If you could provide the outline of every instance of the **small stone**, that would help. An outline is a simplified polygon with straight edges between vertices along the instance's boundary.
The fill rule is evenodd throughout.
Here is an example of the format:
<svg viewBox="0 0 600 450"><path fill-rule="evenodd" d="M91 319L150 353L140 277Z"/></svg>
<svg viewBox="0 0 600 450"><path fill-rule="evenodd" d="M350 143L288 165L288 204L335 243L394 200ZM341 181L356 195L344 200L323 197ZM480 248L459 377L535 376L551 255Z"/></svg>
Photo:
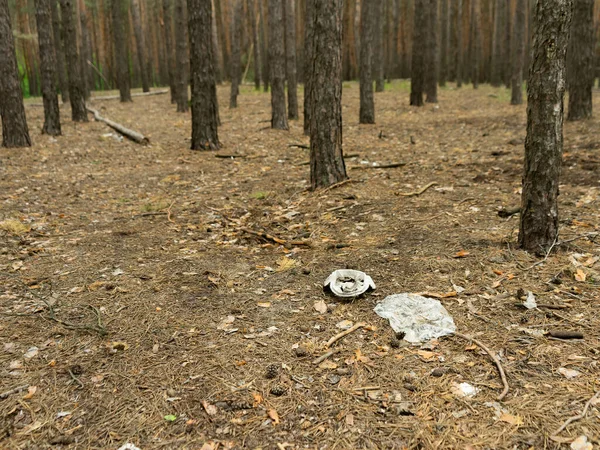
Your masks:
<svg viewBox="0 0 600 450"><path fill-rule="evenodd" d="M341 377L337 375L333 374L329 374L327 378L329 382L333 385L335 385L339 383L341 379Z"/></svg>
<svg viewBox="0 0 600 450"><path fill-rule="evenodd" d="M417 391L417 387L414 385L410 383L404 383L403 387L409 391L413 392Z"/></svg>
<svg viewBox="0 0 600 450"><path fill-rule="evenodd" d="M305 346L300 346L295 349L295 355L300 358L300 357L304 357L307 356L308 352Z"/></svg>
<svg viewBox="0 0 600 450"><path fill-rule="evenodd" d="M304 275L309 275L311 273L311 269L307 267L303 267L302 270L301 270Z"/></svg>
<svg viewBox="0 0 600 450"><path fill-rule="evenodd" d="M448 373L449 369L450 368L444 367L437 367L439 368L434 368L431 372L431 376L436 377L441 377L447 373Z"/></svg>
<svg viewBox="0 0 600 450"><path fill-rule="evenodd" d="M390 347L395 348L399 348L401 343L400 340L398 340L395 336L391 338L389 342Z"/></svg>

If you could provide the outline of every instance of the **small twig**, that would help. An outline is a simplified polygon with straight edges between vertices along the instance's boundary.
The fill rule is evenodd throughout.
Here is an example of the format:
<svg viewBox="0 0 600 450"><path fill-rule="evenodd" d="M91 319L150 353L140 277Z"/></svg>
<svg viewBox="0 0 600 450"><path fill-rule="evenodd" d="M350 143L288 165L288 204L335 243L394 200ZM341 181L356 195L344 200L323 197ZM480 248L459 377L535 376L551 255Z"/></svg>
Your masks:
<svg viewBox="0 0 600 450"><path fill-rule="evenodd" d="M175 202L175 200L173 200L167 209L167 218L169 222L174 223L175 223L171 218L171 208Z"/></svg>
<svg viewBox="0 0 600 450"><path fill-rule="evenodd" d="M289 144L288 147L293 148L293 147L297 148L306 149L310 149L310 147L309 145L299 144Z"/></svg>
<svg viewBox="0 0 600 450"><path fill-rule="evenodd" d="M504 208L498 211L498 216L502 218L507 218L520 213L521 209L520 207L515 207L513 208Z"/></svg>
<svg viewBox="0 0 600 450"><path fill-rule="evenodd" d="M19 386L1 393L0 394L0 399L5 399L9 397L11 395L25 390L29 388L29 383L25 385Z"/></svg>
<svg viewBox="0 0 600 450"><path fill-rule="evenodd" d="M282 245L302 246L306 246L311 247L312 243L309 241L290 241L268 234L264 232L258 232L248 228L244 227L240 227L239 230L256 236L275 243Z"/></svg>
<svg viewBox="0 0 600 450"><path fill-rule="evenodd" d="M349 168L351 169L365 170L368 169L385 169L401 167L405 166L408 163L402 162L396 162L398 163L393 163L378 165L371 165L353 166Z"/></svg>
<svg viewBox="0 0 600 450"><path fill-rule="evenodd" d="M460 206L460 205L469 201L475 200L475 198L473 197L468 197L463 199L455 205L455 207Z"/></svg>
<svg viewBox="0 0 600 450"><path fill-rule="evenodd" d="M332 190L347 184L352 183L357 181L353 179L347 179L340 182L336 183L335 183L323 189L320 193L322 195Z"/></svg>
<svg viewBox="0 0 600 450"><path fill-rule="evenodd" d="M420 189L421 190L405 193L397 192L396 195L401 196L407 197L418 196L422 194L429 189L429 188L438 184L437 182L432 182Z"/></svg>
<svg viewBox="0 0 600 450"><path fill-rule="evenodd" d="M502 401L509 391L509 387L504 370L499 360L491 351L487 346L480 341L470 336L462 334L463 333L453 332L453 334L464 339L472 342L478 346L486 352L491 358L494 362L498 369L504 388L500 395L497 398L498 401Z"/></svg>
<svg viewBox="0 0 600 450"><path fill-rule="evenodd" d="M68 369L68 372L71 377L82 389L84 388L84 384L79 380L72 371L73 370Z"/></svg>
<svg viewBox="0 0 600 450"><path fill-rule="evenodd" d="M214 156L217 158L225 159L242 158L246 158L246 155L236 154L215 154Z"/></svg>
<svg viewBox="0 0 600 450"><path fill-rule="evenodd" d="M338 348L330 350L312 361L312 364L317 365L324 361L335 354L339 353L341 350L341 348Z"/></svg>
<svg viewBox="0 0 600 450"><path fill-rule="evenodd" d="M587 401L581 414L570 417L551 435L551 438L555 437L564 430L567 426L576 421L584 418L590 406L596 399L600 398L600 390L599 390Z"/></svg>
<svg viewBox="0 0 600 450"><path fill-rule="evenodd" d="M348 329L341 332L331 338L325 345L326 348L328 348L332 345L337 341L357 330L361 328L366 326L366 323L362 322L359 322L354 325Z"/></svg>
<svg viewBox="0 0 600 450"><path fill-rule="evenodd" d="M547 251L544 258L542 260L537 262L532 265L522 269L524 271L528 271L539 265L543 264L548 258L553 249L557 244L558 240L558 234L557 236Z"/></svg>

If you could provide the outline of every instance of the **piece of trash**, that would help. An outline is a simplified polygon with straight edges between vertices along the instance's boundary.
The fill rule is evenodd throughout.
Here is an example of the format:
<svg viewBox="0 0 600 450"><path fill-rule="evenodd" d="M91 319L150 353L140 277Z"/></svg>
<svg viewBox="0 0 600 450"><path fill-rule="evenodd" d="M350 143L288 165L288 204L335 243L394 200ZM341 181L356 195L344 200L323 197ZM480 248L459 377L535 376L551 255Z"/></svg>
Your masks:
<svg viewBox="0 0 600 450"><path fill-rule="evenodd" d="M570 448L573 450L592 450L593 448L593 444L589 442L587 437L588 436L582 435L577 438L571 443Z"/></svg>
<svg viewBox="0 0 600 450"><path fill-rule="evenodd" d="M116 269L112 272L113 277L114 276L118 276L123 274L125 272L122 269L118 268Z"/></svg>
<svg viewBox="0 0 600 450"><path fill-rule="evenodd" d="M582 374L578 371L573 369L569 369L562 367L558 369L559 373L568 379L572 379Z"/></svg>
<svg viewBox="0 0 600 450"><path fill-rule="evenodd" d="M56 418L58 419L72 415L72 411L61 411L56 414Z"/></svg>
<svg viewBox="0 0 600 450"><path fill-rule="evenodd" d="M173 422L177 419L176 415L170 414L171 415L165 415L163 419L169 422Z"/></svg>
<svg viewBox="0 0 600 450"><path fill-rule="evenodd" d="M39 352L39 350L36 346L29 348L28 351L22 356L26 359L31 359L35 357Z"/></svg>
<svg viewBox="0 0 600 450"><path fill-rule="evenodd" d="M451 390L453 394L462 397L473 397L479 392L478 388L470 384L465 382L461 383L454 382L452 386Z"/></svg>
<svg viewBox="0 0 600 450"><path fill-rule="evenodd" d="M530 291L528 291L526 300L524 301L523 306L528 309L532 309L537 308L537 303L534 294Z"/></svg>
<svg viewBox="0 0 600 450"><path fill-rule="evenodd" d="M405 333L404 340L413 343L425 342L435 338L452 334L456 329L453 319L442 305L440 301L415 294L403 293L388 296L373 309L381 317L389 320L391 326L396 333Z"/></svg>
<svg viewBox="0 0 600 450"><path fill-rule="evenodd" d="M123 445L117 450L141 450L140 448L131 443L127 443Z"/></svg>
<svg viewBox="0 0 600 450"><path fill-rule="evenodd" d="M324 290L329 291L338 297L349 298L356 297L370 290L377 289L371 277L360 271L348 269L339 269L341 270L336 270L324 281Z"/></svg>

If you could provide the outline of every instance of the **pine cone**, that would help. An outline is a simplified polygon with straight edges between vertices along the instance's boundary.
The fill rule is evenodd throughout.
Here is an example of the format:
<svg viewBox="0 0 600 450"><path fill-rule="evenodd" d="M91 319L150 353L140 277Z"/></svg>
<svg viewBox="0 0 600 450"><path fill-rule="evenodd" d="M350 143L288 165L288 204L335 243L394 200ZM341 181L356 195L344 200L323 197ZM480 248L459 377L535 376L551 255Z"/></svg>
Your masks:
<svg viewBox="0 0 600 450"><path fill-rule="evenodd" d="M272 364L267 367L265 374L265 378L269 379L273 379L277 377L279 370L279 366L275 364Z"/></svg>
<svg viewBox="0 0 600 450"><path fill-rule="evenodd" d="M270 393L275 396L281 396L285 394L286 393L286 389L284 386L280 385L275 385L270 389Z"/></svg>
<svg viewBox="0 0 600 450"><path fill-rule="evenodd" d="M398 340L395 336L391 338L389 342L390 347L395 348L399 348L400 346L400 340Z"/></svg>

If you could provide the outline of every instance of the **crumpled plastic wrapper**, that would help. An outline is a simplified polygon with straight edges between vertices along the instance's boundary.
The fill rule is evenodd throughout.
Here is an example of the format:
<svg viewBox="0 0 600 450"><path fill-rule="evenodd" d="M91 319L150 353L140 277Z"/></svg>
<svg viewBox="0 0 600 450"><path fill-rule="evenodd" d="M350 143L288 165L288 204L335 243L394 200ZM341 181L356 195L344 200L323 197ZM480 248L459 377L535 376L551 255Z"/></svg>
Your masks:
<svg viewBox="0 0 600 450"><path fill-rule="evenodd" d="M373 309L381 317L389 320L391 326L395 332L405 332L405 340L412 343L425 342L438 337L452 334L457 330L453 319L442 305L440 301L415 294L403 293L388 296Z"/></svg>
<svg viewBox="0 0 600 450"><path fill-rule="evenodd" d="M349 298L356 297L368 291L377 288L371 277L360 271L348 269L340 269L335 271L324 281L324 290L330 290L336 297Z"/></svg>

